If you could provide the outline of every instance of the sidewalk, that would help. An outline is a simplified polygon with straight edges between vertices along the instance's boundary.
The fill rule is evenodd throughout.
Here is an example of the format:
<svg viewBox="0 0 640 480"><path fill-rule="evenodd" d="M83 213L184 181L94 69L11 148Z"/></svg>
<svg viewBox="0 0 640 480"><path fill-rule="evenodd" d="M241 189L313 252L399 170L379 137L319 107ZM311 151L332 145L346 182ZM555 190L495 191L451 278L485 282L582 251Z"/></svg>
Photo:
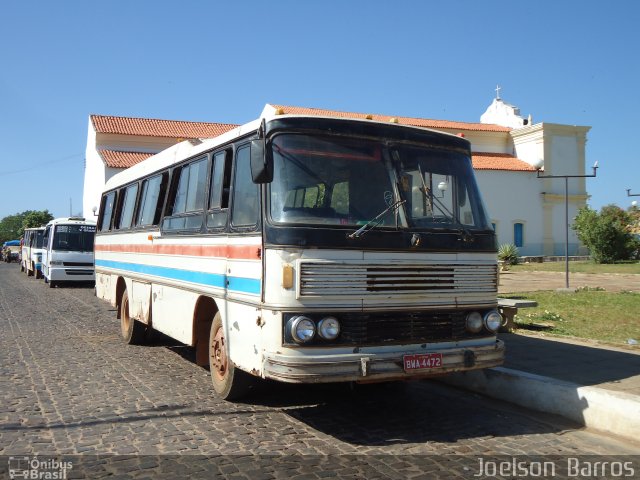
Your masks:
<svg viewBox="0 0 640 480"><path fill-rule="evenodd" d="M520 333L505 333L498 336L506 345L506 357L504 366L486 370L463 373L447 377L443 381L454 385L536 410L563 416L585 426L595 428L638 441L640 429L640 347L625 349L593 342L538 335L528 335ZM499 294L521 291L546 290L564 287L564 274L549 272L511 272L501 277ZM640 275L575 275L570 276L571 286L598 286L610 291L631 290L640 292Z"/></svg>

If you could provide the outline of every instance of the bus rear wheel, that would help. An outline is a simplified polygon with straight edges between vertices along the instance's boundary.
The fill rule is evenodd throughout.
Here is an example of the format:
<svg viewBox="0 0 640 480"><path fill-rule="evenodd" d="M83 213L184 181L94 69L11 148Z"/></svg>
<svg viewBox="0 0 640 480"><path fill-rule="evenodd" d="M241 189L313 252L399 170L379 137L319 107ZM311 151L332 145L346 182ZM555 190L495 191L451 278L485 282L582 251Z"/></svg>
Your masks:
<svg viewBox="0 0 640 480"><path fill-rule="evenodd" d="M219 311L215 316L213 320L210 332L209 349L210 370L213 386L217 395L223 399L231 401L236 400L247 394L251 387L253 379L250 375L234 366L233 362L229 359L227 348L226 339Z"/></svg>
<svg viewBox="0 0 640 480"><path fill-rule="evenodd" d="M146 332L146 326L140 322L130 317L129 308L128 292L125 290L122 297L120 305L121 334L126 343L136 345L144 343Z"/></svg>

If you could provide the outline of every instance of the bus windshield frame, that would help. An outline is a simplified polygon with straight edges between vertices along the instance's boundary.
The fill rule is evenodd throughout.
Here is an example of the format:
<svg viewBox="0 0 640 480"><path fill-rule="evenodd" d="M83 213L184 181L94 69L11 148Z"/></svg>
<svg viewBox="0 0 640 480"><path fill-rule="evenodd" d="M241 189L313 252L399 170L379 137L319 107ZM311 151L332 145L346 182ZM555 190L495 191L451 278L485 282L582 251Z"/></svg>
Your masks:
<svg viewBox="0 0 640 480"><path fill-rule="evenodd" d="M403 230L442 231L467 230L486 231L491 229L486 211L477 187L469 154L458 149L407 142L376 140L325 134L289 133L275 134L271 142L275 176L269 186L268 216L271 223L277 225L333 226L354 229L375 221L374 228Z"/></svg>

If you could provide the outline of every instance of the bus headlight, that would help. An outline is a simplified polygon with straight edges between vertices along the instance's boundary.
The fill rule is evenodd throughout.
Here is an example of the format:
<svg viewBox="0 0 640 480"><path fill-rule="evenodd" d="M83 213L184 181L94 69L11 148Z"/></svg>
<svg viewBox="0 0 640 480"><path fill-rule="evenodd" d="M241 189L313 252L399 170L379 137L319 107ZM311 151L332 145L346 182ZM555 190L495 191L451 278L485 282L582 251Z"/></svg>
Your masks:
<svg viewBox="0 0 640 480"><path fill-rule="evenodd" d="M485 314L484 319L484 325L489 331L493 332L497 332L502 324L502 317L498 311L492 310Z"/></svg>
<svg viewBox="0 0 640 480"><path fill-rule="evenodd" d="M480 332L483 327L483 319L480 313L476 311L477 312L471 312L467 314L466 321L466 330L472 333L476 333Z"/></svg>
<svg viewBox="0 0 640 480"><path fill-rule="evenodd" d="M296 316L290 319L288 323L291 336L297 343L301 344L312 340L316 332L316 327L314 322L307 317L300 315L301 316Z"/></svg>
<svg viewBox="0 0 640 480"><path fill-rule="evenodd" d="M320 337L326 340L335 340L338 336L340 332L340 325L338 320L334 317L329 316L322 319L318 324L318 333Z"/></svg>

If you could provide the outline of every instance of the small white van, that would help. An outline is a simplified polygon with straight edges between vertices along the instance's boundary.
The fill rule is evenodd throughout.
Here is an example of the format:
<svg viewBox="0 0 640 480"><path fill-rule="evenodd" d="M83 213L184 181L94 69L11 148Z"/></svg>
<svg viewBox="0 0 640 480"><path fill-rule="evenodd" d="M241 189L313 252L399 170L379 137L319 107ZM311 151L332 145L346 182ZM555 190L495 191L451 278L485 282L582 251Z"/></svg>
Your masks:
<svg viewBox="0 0 640 480"><path fill-rule="evenodd" d="M21 270L25 272L29 277L34 275L37 279L42 278L41 267L43 244L43 239L45 227L39 227L35 228L26 228L24 231L21 260Z"/></svg>
<svg viewBox="0 0 640 480"><path fill-rule="evenodd" d="M95 282L94 259L94 238L96 230L96 223L80 217L57 218L49 222L45 228L43 243L42 266L42 272L46 283L52 288L62 282Z"/></svg>

